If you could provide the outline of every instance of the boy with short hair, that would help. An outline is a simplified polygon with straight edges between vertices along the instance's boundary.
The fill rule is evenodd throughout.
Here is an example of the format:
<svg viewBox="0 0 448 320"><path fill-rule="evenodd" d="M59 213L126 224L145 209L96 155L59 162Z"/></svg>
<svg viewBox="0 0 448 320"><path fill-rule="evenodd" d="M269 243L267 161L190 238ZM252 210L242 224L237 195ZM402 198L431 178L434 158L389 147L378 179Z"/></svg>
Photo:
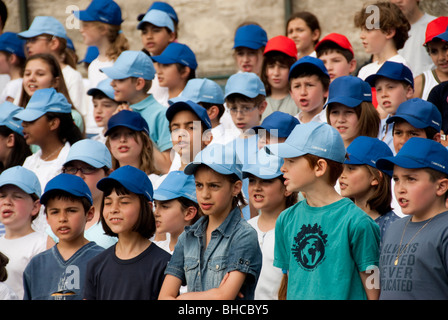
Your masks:
<svg viewBox="0 0 448 320"><path fill-rule="evenodd" d="M306 123L311 121L326 122L326 112L324 108L325 101L328 96L328 91L330 83L330 77L326 68L322 60L309 56L305 56L297 61L290 69L289 76L290 87L291 95L297 106L301 110L296 116L301 123Z"/></svg>
<svg viewBox="0 0 448 320"><path fill-rule="evenodd" d="M380 290L368 287L368 271L378 265L380 233L378 225L364 212L349 199L341 197L334 188L336 182L342 172L346 154L343 140L337 130L326 123L313 122L297 125L284 143L266 146L267 151L285 159L281 170L285 180L286 190L290 192L303 192L307 198L282 212L276 221L275 234L274 266L282 269L288 280L286 298L290 300L307 299L377 299Z"/></svg>
<svg viewBox="0 0 448 320"><path fill-rule="evenodd" d="M448 244L445 240L448 229L448 213L445 205L448 191L448 150L439 143L428 139L414 137L407 142L395 157L386 157L378 160L377 165L380 169L393 170L393 179L395 183L394 191L404 214L410 216L398 220L390 225L384 236L380 255L381 299L386 300L427 300L448 300L448 273L447 260Z"/></svg>
<svg viewBox="0 0 448 320"><path fill-rule="evenodd" d="M348 39L344 35L336 33L330 33L317 43L315 47L317 58L322 60L329 74L331 82L338 77L351 75L355 71L357 64L352 46Z"/></svg>
<svg viewBox="0 0 448 320"><path fill-rule="evenodd" d="M150 57L141 51L124 51L117 59L112 67L104 68L100 69L112 80L111 84L115 91L114 98L117 101L125 101L129 104L129 108L141 114L148 124L150 133L150 137L156 146L154 152L155 166L162 172L167 173L171 164L170 153L172 146L170 139L169 125L165 116L166 108L156 101L152 95L147 93L150 88L156 72Z"/></svg>
<svg viewBox="0 0 448 320"><path fill-rule="evenodd" d="M48 223L59 240L58 244L34 257L27 266L24 272L23 280L25 293L24 300L79 300L83 298L83 291L86 274L86 267L89 260L104 250L93 242L89 242L84 236L85 225L93 216L94 212L91 193L85 182L78 176L62 173L48 182L39 202L44 205Z"/></svg>

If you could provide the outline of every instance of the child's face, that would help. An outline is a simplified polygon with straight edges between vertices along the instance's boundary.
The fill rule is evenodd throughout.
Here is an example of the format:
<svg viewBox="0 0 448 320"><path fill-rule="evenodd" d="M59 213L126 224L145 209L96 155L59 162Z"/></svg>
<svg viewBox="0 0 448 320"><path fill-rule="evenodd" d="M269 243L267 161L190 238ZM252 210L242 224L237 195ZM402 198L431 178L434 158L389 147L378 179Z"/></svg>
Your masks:
<svg viewBox="0 0 448 320"><path fill-rule="evenodd" d="M118 107L118 103L111 99L104 97L100 98L92 98L94 110L94 119L98 127L102 127L106 128L108 122L110 118Z"/></svg>
<svg viewBox="0 0 448 320"><path fill-rule="evenodd" d="M286 188L283 184L281 180L277 178L271 179L262 179L253 175L249 177L249 187L248 185L249 199L250 203L258 210L260 210L268 212L272 212L281 208L285 206L286 197L292 193L286 191Z"/></svg>
<svg viewBox="0 0 448 320"><path fill-rule="evenodd" d="M243 72L252 72L260 76L263 59L263 52L260 50L251 49L246 47L236 47L235 50L235 58L238 69Z"/></svg>
<svg viewBox="0 0 448 320"><path fill-rule="evenodd" d="M193 112L186 110L182 110L175 114L170 123L170 127L171 137L173 145L173 149L181 156L182 160L188 163L192 161L197 153L205 147L207 142L203 141L202 132L202 128L200 120Z"/></svg>
<svg viewBox="0 0 448 320"><path fill-rule="evenodd" d="M416 216L416 217L424 219L425 214L431 211L431 207L435 204L439 202L437 198L438 181L433 182L430 178L430 174L423 169L407 169L394 165L393 179L395 183L394 188L395 195L403 214Z"/></svg>
<svg viewBox="0 0 448 320"><path fill-rule="evenodd" d="M157 75L160 87L175 88L185 85L186 81L185 76L180 73L176 65L177 64L163 64L157 63Z"/></svg>
<svg viewBox="0 0 448 320"><path fill-rule="evenodd" d="M287 137L279 137L272 135L267 131L264 133L263 131L259 130L258 133L258 149L262 149L265 145L282 143L286 141Z"/></svg>
<svg viewBox="0 0 448 320"><path fill-rule="evenodd" d="M31 225L31 217L39 213L40 206L39 201L33 201L32 197L17 186L11 185L5 185L0 188L0 222L11 230L18 231L23 230Z"/></svg>
<svg viewBox="0 0 448 320"><path fill-rule="evenodd" d="M322 83L317 75L305 76L307 77L295 78L291 79L290 84L290 92L293 99L295 103L300 110L305 113L313 114L317 114L323 109L324 100L327 95L327 91L324 90Z"/></svg>
<svg viewBox="0 0 448 320"><path fill-rule="evenodd" d="M153 56L160 55L169 44L175 40L175 35L173 32L169 32L167 28L163 27L159 27L149 23L144 23L141 32L141 39L143 47Z"/></svg>
<svg viewBox="0 0 448 320"><path fill-rule="evenodd" d="M261 117L266 107L266 103L264 102L257 106L252 102L236 101L238 102L232 103L229 107L229 111L235 126L243 132L255 126L259 125Z"/></svg>
<svg viewBox="0 0 448 320"><path fill-rule="evenodd" d="M6 54L2 51L0 51L0 74L9 74L11 68L11 64L8 60L8 58Z"/></svg>
<svg viewBox="0 0 448 320"><path fill-rule="evenodd" d="M302 155L301 157L291 158L285 158L284 163L281 168L281 172L282 172L285 179L284 183L287 191L291 192L306 191L307 187L312 184L315 180L315 176L313 171L310 167L308 162Z"/></svg>
<svg viewBox="0 0 448 320"><path fill-rule="evenodd" d="M42 35L27 39L25 47L28 58L29 57L36 54L49 53L51 53L51 50L50 45L51 39L46 36Z"/></svg>
<svg viewBox="0 0 448 320"><path fill-rule="evenodd" d="M419 4L418 4L420 0L390 0L390 2L398 6L405 16L408 17L414 13L416 11L414 10L419 10Z"/></svg>
<svg viewBox="0 0 448 320"><path fill-rule="evenodd" d="M120 164L122 166L125 164L136 164L140 165L140 160L142 149L142 141L136 136L134 131L126 127L119 126L115 129L109 134L110 151L113 156Z"/></svg>
<svg viewBox="0 0 448 320"><path fill-rule="evenodd" d="M22 122L23 132L25 140L28 145L34 144L39 145L47 139L48 135L52 133L54 130L51 123L46 116L42 116L34 121L29 122L25 121Z"/></svg>
<svg viewBox="0 0 448 320"><path fill-rule="evenodd" d="M385 33L379 29L372 29L362 28L361 31L360 38L364 47L366 53L371 54L379 54L385 47L388 40L393 37Z"/></svg>
<svg viewBox="0 0 448 320"><path fill-rule="evenodd" d="M387 78L381 77L376 81L375 86L378 104L384 111L391 115L395 114L400 104L412 98L414 91L411 86L405 86L399 81L392 80Z"/></svg>
<svg viewBox="0 0 448 320"><path fill-rule="evenodd" d="M46 209L47 221L50 226L53 233L58 237L60 241L74 241L84 236L85 224L93 218L93 212L92 208L88 213L85 212L81 201L77 200L59 199L56 197L47 201Z"/></svg>
<svg viewBox="0 0 448 320"><path fill-rule="evenodd" d="M135 96L136 96L139 91L137 90L135 80L134 82L132 78L127 78L123 79L116 79L111 81L111 86L113 87L114 91L114 100L117 101L124 101L128 102L133 101Z"/></svg>
<svg viewBox="0 0 448 320"><path fill-rule="evenodd" d="M109 196L105 197L104 202L104 208L102 213L105 221L113 233L122 234L131 233L139 218L141 207L139 198L136 194L132 193L122 195L118 195L114 189Z"/></svg>
<svg viewBox="0 0 448 320"><path fill-rule="evenodd" d="M323 54L319 57L323 62L330 76L330 80L332 81L337 78L343 76L347 76L351 74L355 70L356 66L356 62L357 61L353 60L349 63L346 58L341 54L335 51L330 51Z"/></svg>
<svg viewBox="0 0 448 320"><path fill-rule="evenodd" d="M242 182L239 181L232 183L221 175L208 167L202 166L195 173L196 194L198 203L204 215L213 216L218 219L221 218L225 218L232 208L232 200L234 196L238 195L241 190Z"/></svg>
<svg viewBox="0 0 448 320"><path fill-rule="evenodd" d="M414 127L406 121L398 122L394 123L393 132L393 141L395 152L398 153L402 147L410 138L415 137L427 138L426 133L424 129L419 129Z"/></svg>
<svg viewBox="0 0 448 320"><path fill-rule="evenodd" d="M280 62L275 62L275 63L267 65L266 68L266 75L268 82L272 89L281 90L287 90L288 88L289 82L288 77L289 73L289 69L288 66L278 63Z"/></svg>
<svg viewBox="0 0 448 320"><path fill-rule="evenodd" d="M183 231L186 224L185 213L179 201L175 199L168 201L159 201L155 200L155 210L154 214L156 226L158 232L179 234Z"/></svg>
<svg viewBox="0 0 448 320"><path fill-rule="evenodd" d="M312 31L308 26L304 20L300 18L297 18L290 21L287 27L287 37L293 40L296 44L297 49L299 53L304 52L313 51L314 46L314 42L318 40L320 34L318 30Z"/></svg>
<svg viewBox="0 0 448 320"><path fill-rule="evenodd" d="M448 43L443 41L432 41L428 43L428 51L431 58L433 62L438 70L444 73L448 73Z"/></svg>
<svg viewBox="0 0 448 320"><path fill-rule="evenodd" d="M344 169L342 174L339 179L339 181L341 192L341 196L349 198L354 198L358 202L368 201L368 197L372 190L372 186L377 185L378 181L374 177L369 171L365 165L358 165L344 164Z"/></svg>
<svg viewBox="0 0 448 320"><path fill-rule="evenodd" d="M83 38L83 42L88 46L95 46L99 44L102 40L106 34L107 30L103 28L98 27L98 23L94 22L81 21L81 25L80 32Z"/></svg>
<svg viewBox="0 0 448 320"><path fill-rule="evenodd" d="M359 119L354 109L346 106L339 103L335 103L331 106L331 110L329 114L330 125L337 129L344 141L344 143L347 147L357 136L359 131L358 124Z"/></svg>
<svg viewBox="0 0 448 320"><path fill-rule="evenodd" d="M56 87L58 83L58 79L53 77L49 65L40 59L33 59L28 62L25 67L23 78L23 88L26 93L30 96L32 96L36 90L46 88Z"/></svg>

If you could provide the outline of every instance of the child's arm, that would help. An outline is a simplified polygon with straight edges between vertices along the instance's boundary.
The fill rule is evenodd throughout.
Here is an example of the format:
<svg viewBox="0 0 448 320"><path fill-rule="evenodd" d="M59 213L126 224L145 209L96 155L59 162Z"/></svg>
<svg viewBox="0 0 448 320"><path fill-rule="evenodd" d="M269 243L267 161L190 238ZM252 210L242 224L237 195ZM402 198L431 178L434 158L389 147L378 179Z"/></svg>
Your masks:
<svg viewBox="0 0 448 320"><path fill-rule="evenodd" d="M182 284L182 281L178 278L172 275L168 274L167 274L163 282L159 295L158 299L161 300L173 300L177 298L179 294L179 290Z"/></svg>
<svg viewBox="0 0 448 320"><path fill-rule="evenodd" d="M370 300L378 300L379 298L380 293L380 289L375 288L371 288L371 286L367 286L368 279L371 274L364 271L359 273L365 290L366 291L367 299Z"/></svg>
<svg viewBox="0 0 448 320"><path fill-rule="evenodd" d="M424 76L425 75L421 74L420 75L414 78L414 93L413 98L421 98L422 96L423 90Z"/></svg>

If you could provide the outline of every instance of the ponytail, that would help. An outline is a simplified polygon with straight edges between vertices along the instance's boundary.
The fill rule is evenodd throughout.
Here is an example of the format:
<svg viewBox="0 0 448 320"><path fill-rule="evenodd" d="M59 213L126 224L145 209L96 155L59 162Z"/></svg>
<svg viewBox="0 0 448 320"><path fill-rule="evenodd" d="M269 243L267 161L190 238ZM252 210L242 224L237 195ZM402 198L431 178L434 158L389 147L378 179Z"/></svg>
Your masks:
<svg viewBox="0 0 448 320"><path fill-rule="evenodd" d="M112 25L108 25L108 32L107 37L110 45L106 52L107 57L108 57L112 60L116 60L122 52L128 50L130 46L128 41L122 31L120 26Z"/></svg>

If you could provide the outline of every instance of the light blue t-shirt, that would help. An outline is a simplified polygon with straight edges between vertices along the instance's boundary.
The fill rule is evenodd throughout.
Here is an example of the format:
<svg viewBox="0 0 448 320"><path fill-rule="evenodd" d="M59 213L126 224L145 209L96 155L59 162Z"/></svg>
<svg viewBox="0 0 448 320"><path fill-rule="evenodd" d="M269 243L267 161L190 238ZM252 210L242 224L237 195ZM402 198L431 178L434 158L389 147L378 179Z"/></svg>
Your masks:
<svg viewBox="0 0 448 320"><path fill-rule="evenodd" d="M321 207L310 207L305 199L282 212L276 222L275 233L274 266L289 271L287 294L287 300L319 300L324 299L335 300L366 299L366 294L359 273L378 265L380 236L379 227L366 213L359 208L349 199L344 198L329 205Z"/></svg>
<svg viewBox="0 0 448 320"><path fill-rule="evenodd" d="M157 145L158 149L162 152L171 149L172 147L171 135L169 129L169 123L166 117L167 108L156 101L154 97L151 95L145 99L137 103L130 106L131 109L141 114L148 124L150 136L151 140Z"/></svg>

